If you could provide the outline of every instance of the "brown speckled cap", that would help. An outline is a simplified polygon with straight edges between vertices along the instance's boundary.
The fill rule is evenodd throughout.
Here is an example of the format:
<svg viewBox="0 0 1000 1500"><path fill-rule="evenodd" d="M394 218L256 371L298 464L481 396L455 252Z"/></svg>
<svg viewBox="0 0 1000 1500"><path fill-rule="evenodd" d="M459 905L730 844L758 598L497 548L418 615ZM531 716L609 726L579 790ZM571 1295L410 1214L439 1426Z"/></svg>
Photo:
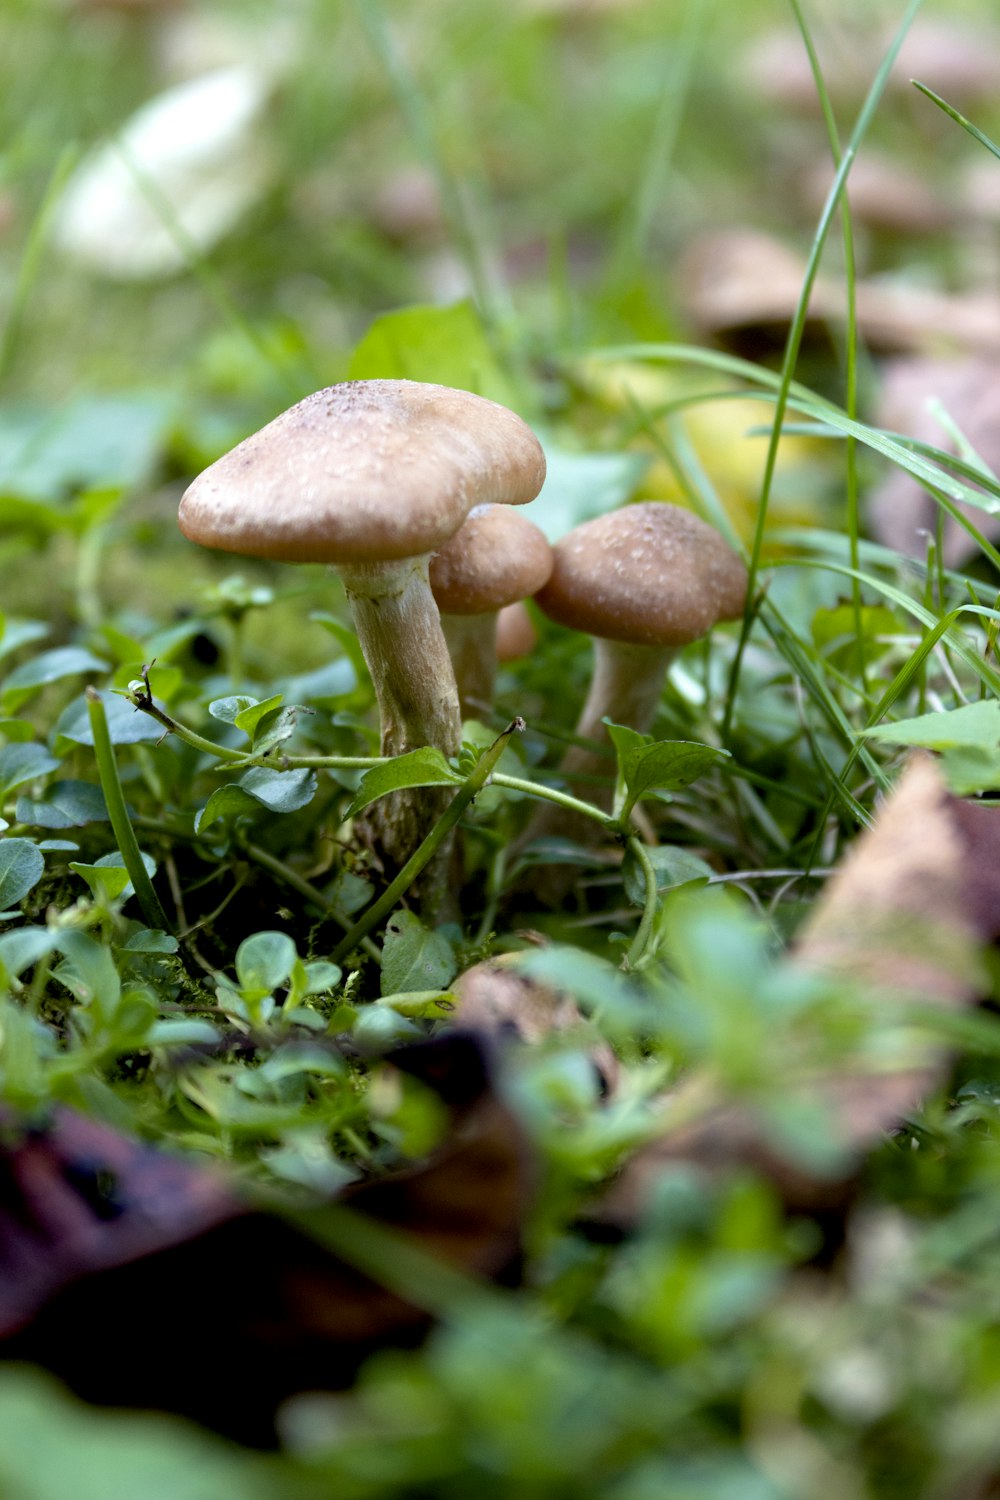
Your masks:
<svg viewBox="0 0 1000 1500"><path fill-rule="evenodd" d="M430 560L430 583L438 607L444 614L471 615L492 612L534 594L547 580L553 568L553 551L541 530L525 516L502 505L484 504L475 506L459 530Z"/></svg>
<svg viewBox="0 0 1000 1500"><path fill-rule="evenodd" d="M480 502L527 503L538 493L545 475L544 453L530 428L508 408L468 392L403 379L347 382L318 391L286 411L206 469L184 492L178 518L183 535L202 545L236 553L285 561L354 564L401 559L433 551L455 533L472 507Z"/></svg>
<svg viewBox="0 0 1000 1500"><path fill-rule="evenodd" d="M692 513L666 502L644 502L601 516L574 529L554 546L555 563L550 581L535 595L538 605L556 622L604 639L626 643L680 647L706 634L718 620L739 618L744 608L748 577L743 562L718 533Z"/></svg>

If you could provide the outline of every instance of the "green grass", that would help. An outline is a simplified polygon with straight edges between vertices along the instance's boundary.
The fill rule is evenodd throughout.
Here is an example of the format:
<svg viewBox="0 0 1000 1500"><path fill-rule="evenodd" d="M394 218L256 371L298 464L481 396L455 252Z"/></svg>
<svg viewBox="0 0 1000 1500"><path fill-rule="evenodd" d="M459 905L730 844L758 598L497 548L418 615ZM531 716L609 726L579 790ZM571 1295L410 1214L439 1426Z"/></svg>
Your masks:
<svg viewBox="0 0 1000 1500"><path fill-rule="evenodd" d="M292 46L264 117L273 181L237 228L165 281L128 284L82 269L52 243L59 196L75 161L167 81L160 21L16 2L0 22L2 150L0 297L0 1100L38 1124L60 1103L198 1162L216 1162L326 1244L437 1317L423 1349L377 1353L348 1393L293 1401L278 1456L244 1452L178 1419L85 1410L38 1371L0 1366L0 1491L16 1500L54 1500L85 1481L104 1496L528 1497L673 1500L979 1497L996 1478L1000 1327L996 1290L998 1031L993 1011L896 1010L847 980L802 976L788 955L827 883L895 782L905 753L890 726L931 714L942 766L964 793L992 795L1000 781L992 722L948 713L1000 699L998 482L961 443L958 456L873 425L872 368L853 313L858 282L874 267L960 290L961 226L920 243L874 233L841 213L854 158L875 146L917 166L943 195L962 166L995 153L1000 118L885 89L892 52L871 50L868 96L845 106L823 76L822 21L807 7L637 4L577 15L537 6L358 3L295 13ZM347 624L342 591L324 573L197 554L175 531L176 499L190 475L310 388L357 374L440 379L514 404L545 438L554 481L537 508L561 529L628 498L682 498L744 551L752 581L746 618L684 652L665 689L648 747L623 738L605 773L648 819L641 839L557 778L590 670L587 641L539 617L537 651L501 672L496 710L450 766L428 755L389 767L379 758L372 690ZM440 1029L461 971L499 954L575 997L577 1020L506 1062L500 1092L524 1131L537 1179L519 1288L487 1287L336 1209L320 1227L303 1210L348 1178L415 1166L441 1141L441 1107L378 1060L387 1049ZM806 1173L836 1170L834 1131L808 1081L830 1070L904 1066L922 1045L948 1050L953 1070L922 1107L865 1155L847 1209L786 1211L779 1181L752 1160L708 1176L675 1159L623 1235L609 1232L602 1197L636 1151L732 1104ZM701 229L761 224L804 250L803 287L779 357L761 363L694 338L677 268L680 251ZM391 781L454 786L464 872L446 921L424 923L407 908L414 867L388 888L350 836L348 812ZM822 108L812 120L785 117L752 92L740 48L778 20L800 30ZM580 852L567 899L546 905L518 840L534 808L561 803L606 830L602 854ZM890 465L903 469L936 501L941 521L923 557L900 557L871 532L869 496ZM421 169L433 195L425 227L388 226L378 195L401 167ZM810 286L841 267L844 322L820 348L804 346ZM788 186L811 152L836 173L817 225ZM940 545L946 517L966 530L966 557L946 568ZM187 25L240 23L240 11L190 7ZM605 1098L590 1059L611 1049L619 1080ZM238 46L252 46L281 15L261 4ZM880 7L897 45L919 7ZM134 1328L137 1343L154 1337L155 1307ZM159 717L143 714L145 665ZM749 409L752 438L726 424Z"/></svg>

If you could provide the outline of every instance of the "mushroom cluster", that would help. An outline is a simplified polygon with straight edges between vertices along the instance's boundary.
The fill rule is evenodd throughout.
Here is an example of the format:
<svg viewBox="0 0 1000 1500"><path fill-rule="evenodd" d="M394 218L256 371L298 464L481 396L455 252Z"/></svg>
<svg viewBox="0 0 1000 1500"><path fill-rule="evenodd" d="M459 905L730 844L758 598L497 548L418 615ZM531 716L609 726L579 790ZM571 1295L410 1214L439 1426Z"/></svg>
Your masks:
<svg viewBox="0 0 1000 1500"><path fill-rule="evenodd" d="M747 575L741 560L713 529L682 508L657 501L632 505L579 526L552 549L537 526L509 509L534 499L545 476L544 456L535 435L514 412L468 392L403 380L369 380L331 386L301 401L214 463L189 486L180 503L179 522L185 536L203 545L258 558L331 564L340 571L380 708L383 755L394 756L428 745L451 757L460 749L462 713L489 713L498 651L498 615L532 594L551 619L594 636L596 668L577 730L577 741L606 741L605 717L644 732L651 724L668 664L678 649L744 609ZM393 793L374 804L367 835L389 871L400 869L440 816L450 792L422 788ZM578 743L566 753L560 770L569 783L602 779L607 757ZM444 858L421 893L430 907L441 893ZM526 837L550 829L536 818Z"/></svg>
<svg viewBox="0 0 1000 1500"><path fill-rule="evenodd" d="M383 755L394 756L428 744L450 757L460 749L461 721L456 683L428 577L429 556L453 537L476 504L521 505L535 498L546 468L540 443L525 423L506 407L464 391L404 380L369 380L334 385L305 398L211 465L187 488L180 505L179 524L186 537L203 545L248 556L295 562L323 562L337 567L347 591L357 634L373 679L381 715ZM388 868L401 866L438 818L445 793L397 793L376 804L373 836Z"/></svg>

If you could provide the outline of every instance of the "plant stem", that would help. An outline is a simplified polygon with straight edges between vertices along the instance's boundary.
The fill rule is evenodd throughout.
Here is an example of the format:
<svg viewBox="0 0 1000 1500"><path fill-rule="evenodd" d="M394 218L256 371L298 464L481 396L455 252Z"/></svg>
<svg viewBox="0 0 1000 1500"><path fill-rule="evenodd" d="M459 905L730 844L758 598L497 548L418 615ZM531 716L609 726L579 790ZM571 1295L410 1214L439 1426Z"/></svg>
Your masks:
<svg viewBox="0 0 1000 1500"><path fill-rule="evenodd" d="M366 911L331 955L331 961L338 963L345 959L370 931L392 910L453 831L466 808L487 783L506 746L513 734L523 732L525 725L522 719L516 717L480 757L473 769L433 827L384 892Z"/></svg>
<svg viewBox="0 0 1000 1500"><path fill-rule="evenodd" d="M128 699L136 709L145 713L162 725L165 730L198 751L230 763L238 763L242 767L266 766L281 769L311 768L368 769L383 763L387 757L306 756L294 757L267 755L258 755L221 745L206 738L174 718L154 702L146 676L146 689L129 692Z"/></svg>
<svg viewBox="0 0 1000 1500"><path fill-rule="evenodd" d="M543 799L559 806L569 812L579 814L593 819L612 832L620 831L620 823L606 812L591 804L551 787L523 779L510 776L505 773L495 773L491 779L491 784Z"/></svg>
<svg viewBox="0 0 1000 1500"><path fill-rule="evenodd" d="M108 809L113 832L145 920L149 927L173 934L173 928L156 894L142 859L123 796L103 702L93 686L86 689L87 704L101 786Z"/></svg>
<svg viewBox="0 0 1000 1500"><path fill-rule="evenodd" d="M646 892L643 913L636 933L621 966L630 971L639 968L643 963L650 940L657 910L658 890L656 873L644 844L636 836L630 836L627 842L628 848L640 865L644 876Z"/></svg>

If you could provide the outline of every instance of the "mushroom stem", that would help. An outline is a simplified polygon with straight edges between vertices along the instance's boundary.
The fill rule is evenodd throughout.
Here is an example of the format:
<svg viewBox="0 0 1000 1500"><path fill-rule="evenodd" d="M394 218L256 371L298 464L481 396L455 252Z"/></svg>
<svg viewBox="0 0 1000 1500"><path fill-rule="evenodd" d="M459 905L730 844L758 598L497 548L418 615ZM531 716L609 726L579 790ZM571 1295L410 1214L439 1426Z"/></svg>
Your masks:
<svg viewBox="0 0 1000 1500"><path fill-rule="evenodd" d="M441 614L441 622L458 688L461 716L480 718L492 708L495 684L497 661L496 641L497 611L490 611L482 614L472 615Z"/></svg>
<svg viewBox="0 0 1000 1500"><path fill-rule="evenodd" d="M436 605L428 582L428 556L396 561L343 565L339 568L350 602L356 631L373 680L381 718L381 754L395 757L426 745L438 748L446 757L457 754L461 744L461 722L456 684ZM402 866L431 829L450 799L450 788L416 788L394 792L373 805L368 821L378 852L394 871Z"/></svg>
<svg viewBox="0 0 1000 1500"><path fill-rule="evenodd" d="M677 653L676 648L617 642L596 638L594 642L594 666L589 692L576 729L577 737L607 744L609 739L604 717L646 734L652 724L667 670ZM582 778L607 777L609 770L608 757L583 746L573 745L564 756L559 769L573 787L574 793L607 810L611 807L612 789Z"/></svg>
<svg viewBox="0 0 1000 1500"><path fill-rule="evenodd" d="M677 648L617 642L594 638L594 668L589 692L575 731L577 737L609 745L610 741L604 717L644 734L652 724L668 667L677 655ZM614 795L613 761L606 755L582 745L572 745L563 756L559 769L575 796L611 812ZM588 848L602 839L601 827L594 819L570 812L548 802L533 815L519 841L520 848L540 838L562 837ZM546 865L538 882L552 900L564 895L573 876L570 866L558 870Z"/></svg>

